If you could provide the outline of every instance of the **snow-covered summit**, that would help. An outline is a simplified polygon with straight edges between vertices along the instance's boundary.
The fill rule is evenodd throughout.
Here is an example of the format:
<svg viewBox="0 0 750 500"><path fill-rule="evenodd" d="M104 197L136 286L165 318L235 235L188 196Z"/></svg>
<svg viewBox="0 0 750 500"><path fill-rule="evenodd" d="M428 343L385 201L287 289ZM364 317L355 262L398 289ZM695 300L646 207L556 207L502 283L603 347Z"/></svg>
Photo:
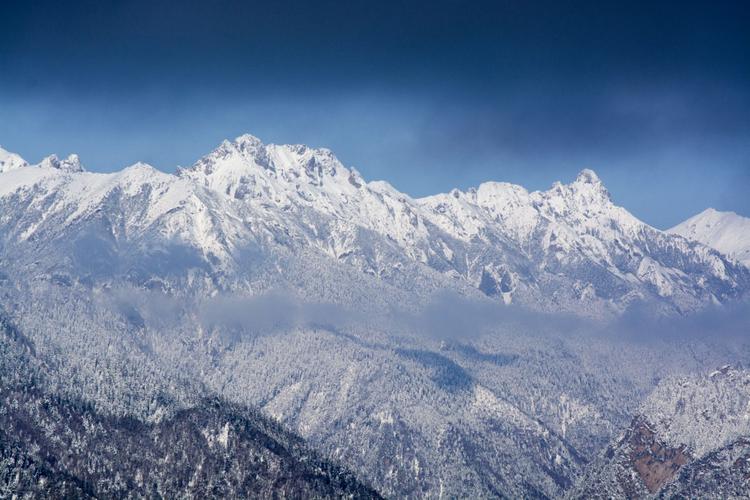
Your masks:
<svg viewBox="0 0 750 500"><path fill-rule="evenodd" d="M60 159L57 155L53 154L46 157L33 167L49 169L54 169L69 173L75 173L84 172L85 170L77 154L71 154L66 158ZM28 167L30 164L17 154L9 152L0 146L0 173L7 172L24 167Z"/></svg>
<svg viewBox="0 0 750 500"><path fill-rule="evenodd" d="M235 138L234 142L239 145L251 146L258 147L263 145L262 141L258 137L248 133L245 133Z"/></svg>
<svg viewBox="0 0 750 500"><path fill-rule="evenodd" d="M695 240L714 248L750 267L750 218L743 217L733 212L724 212L709 208L668 230L669 233L681 235L689 239Z"/></svg>
<svg viewBox="0 0 750 500"><path fill-rule="evenodd" d="M485 238L492 233L504 235L531 250L528 244L531 240L542 236L542 250L547 250L551 247L565 249L590 247L590 255L603 262L608 261L602 253L601 239L612 240L616 238L615 233L636 231L646 225L621 208L612 203L609 193L593 170L584 170L569 185L557 181L549 190L529 192L523 187L507 183L487 182L465 192L455 190L448 194L441 194L419 199L418 203L427 210L434 222L457 237L466 240ZM600 242L594 243L592 236Z"/></svg>
<svg viewBox="0 0 750 500"><path fill-rule="evenodd" d="M40 168L52 168L69 173L78 173L83 172L86 170L81 163L78 154L70 154L66 159L60 159L54 154L43 159L38 165Z"/></svg>
<svg viewBox="0 0 750 500"><path fill-rule="evenodd" d="M263 198L279 202L289 201L290 191L295 191L303 198L313 193L306 193L311 189L317 192L327 191L332 194L343 189L350 193L356 189L357 175L344 167L330 150L310 148L303 145L286 145L264 144L255 136L244 134L231 141L225 140L213 151L202 158L191 167L186 169L180 169L178 175L193 179L206 186L223 192L237 199L256 199Z"/></svg>
<svg viewBox="0 0 750 500"><path fill-rule="evenodd" d="M164 173L153 166L147 163L139 161L123 169L120 173L130 172L132 176L133 175L138 175L135 173L140 173L141 175L145 175L160 174L164 175Z"/></svg>
<svg viewBox="0 0 750 500"><path fill-rule="evenodd" d="M580 183L595 184L601 184L602 182L601 180L594 170L586 168L580 171L575 180Z"/></svg>
<svg viewBox="0 0 750 500"><path fill-rule="evenodd" d="M28 163L21 157L18 154L12 153L4 149L0 145L0 174L8 171L17 169L23 167L28 166Z"/></svg>
<svg viewBox="0 0 750 500"><path fill-rule="evenodd" d="M330 253L339 254L340 250L333 250L328 246L338 247L338 243L321 242L317 239L330 231L325 225L335 220L336 231L350 232L360 228L371 229L397 243L412 256L414 243L426 238L426 232L408 197L385 182L367 183L355 169L345 167L329 149L295 145L264 144L255 136L243 135L232 141L225 140L213 151L199 160L191 167L179 170L178 175L247 206L267 210L281 210L283 214L297 211L310 212L309 219L299 229L303 234L315 226L312 237ZM304 218L299 216L292 219L286 218L285 225L298 225ZM347 239L343 234L332 234L331 240Z"/></svg>

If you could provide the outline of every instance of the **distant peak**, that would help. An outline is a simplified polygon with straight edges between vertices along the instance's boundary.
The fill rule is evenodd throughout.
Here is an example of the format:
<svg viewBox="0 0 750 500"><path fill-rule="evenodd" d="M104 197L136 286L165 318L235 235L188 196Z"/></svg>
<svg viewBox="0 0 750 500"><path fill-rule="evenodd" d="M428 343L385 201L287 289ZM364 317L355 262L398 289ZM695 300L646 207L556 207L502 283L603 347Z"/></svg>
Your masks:
<svg viewBox="0 0 750 500"><path fill-rule="evenodd" d="M141 161L139 161L122 170L124 171L137 171L141 170L146 171L158 171L156 168L149 164Z"/></svg>
<svg viewBox="0 0 750 500"><path fill-rule="evenodd" d="M575 181L579 183L594 184L601 184L601 181L598 175L593 170L589 169L584 169L579 172Z"/></svg>
<svg viewBox="0 0 750 500"><path fill-rule="evenodd" d="M699 216L711 216L715 217L720 216L736 216L737 214L731 211L721 211L716 209L712 207L709 207L699 214Z"/></svg>
<svg viewBox="0 0 750 500"><path fill-rule="evenodd" d="M706 209L685 221L683 222L708 221L714 221L734 219L743 217L732 211L721 211L711 207Z"/></svg>
<svg viewBox="0 0 750 500"><path fill-rule="evenodd" d="M0 145L0 173L6 172L12 170L23 167L28 166L28 163L21 157L17 154L8 151L4 149Z"/></svg>
<svg viewBox="0 0 750 500"><path fill-rule="evenodd" d="M61 160L54 154L43 159L38 166L45 168L52 168L70 173L77 173L84 172L85 170L77 154L71 154L66 158Z"/></svg>

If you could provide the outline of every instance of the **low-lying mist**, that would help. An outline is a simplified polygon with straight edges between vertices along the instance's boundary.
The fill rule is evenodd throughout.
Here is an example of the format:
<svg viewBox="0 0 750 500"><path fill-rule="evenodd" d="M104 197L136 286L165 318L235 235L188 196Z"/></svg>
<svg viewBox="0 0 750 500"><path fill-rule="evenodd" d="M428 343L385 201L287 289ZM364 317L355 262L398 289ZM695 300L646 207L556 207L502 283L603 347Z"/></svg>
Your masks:
<svg viewBox="0 0 750 500"><path fill-rule="evenodd" d="M175 297L161 292L132 288L120 288L106 293L107 304L137 327L146 327L156 330L176 325L187 319L198 323L205 329L228 333L234 341L261 335L273 335L306 328L318 328L347 331L355 327L360 332L368 329L449 341L470 341L484 336L505 334L594 336L598 338L641 343L691 340L741 342L750 339L750 303L737 303L726 306L709 306L699 312L684 315L657 313L646 304L635 303L619 316L605 319L585 318L569 314L540 312L516 305L507 305L483 298L468 297L452 292L437 293L422 307L410 311L395 305L390 311L358 310L336 304L303 300L290 291L278 290L258 295L225 294L205 299Z"/></svg>

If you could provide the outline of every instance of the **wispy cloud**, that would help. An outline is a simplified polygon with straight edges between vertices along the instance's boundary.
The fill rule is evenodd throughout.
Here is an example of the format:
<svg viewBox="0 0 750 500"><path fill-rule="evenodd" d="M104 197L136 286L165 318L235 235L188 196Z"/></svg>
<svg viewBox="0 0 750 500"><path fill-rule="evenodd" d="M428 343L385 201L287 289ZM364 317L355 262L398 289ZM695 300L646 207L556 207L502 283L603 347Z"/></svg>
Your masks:
<svg viewBox="0 0 750 500"><path fill-rule="evenodd" d="M108 293L107 303L136 327L163 328L196 317L202 326L234 341L257 336L278 334L306 328L320 328L345 332L367 328L383 332L449 341L471 341L487 335L518 334L531 335L584 336L638 343L665 341L703 340L709 342L741 341L750 340L750 304L740 303L727 306L713 306L692 314L681 316L656 314L646 304L635 304L620 316L604 320L579 317L571 314L537 312L520 306L506 305L487 299L463 296L454 292L444 291L433 296L423 307L412 310L394 309L388 312L369 310L356 310L336 304L303 300L292 293L278 290L260 295L227 294L199 301L175 298L160 292L131 288L121 288Z"/></svg>

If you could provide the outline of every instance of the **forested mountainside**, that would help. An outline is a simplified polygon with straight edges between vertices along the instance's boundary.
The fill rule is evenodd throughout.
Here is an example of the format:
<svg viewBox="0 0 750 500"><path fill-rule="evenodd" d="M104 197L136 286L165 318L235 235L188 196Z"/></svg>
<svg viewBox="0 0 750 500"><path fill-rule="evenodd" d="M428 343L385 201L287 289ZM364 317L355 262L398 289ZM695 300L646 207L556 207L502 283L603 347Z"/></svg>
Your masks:
<svg viewBox="0 0 750 500"><path fill-rule="evenodd" d="M647 497L670 498L746 498L750 487L750 372L726 366L705 376L677 377L663 381L644 402L629 428L593 462L572 496L576 498L643 498Z"/></svg>
<svg viewBox="0 0 750 500"><path fill-rule="evenodd" d="M36 347L4 319L0 331L0 497L90 498L137 497L162 498L248 498L267 497L302 498L381 498L374 490L362 484L349 472L322 459L299 438L259 413L216 397L199 399L195 404L183 409L172 406L165 415L154 422L145 422L137 418L112 416L97 410L91 402L50 392L54 386L43 371L48 365L35 359Z"/></svg>

